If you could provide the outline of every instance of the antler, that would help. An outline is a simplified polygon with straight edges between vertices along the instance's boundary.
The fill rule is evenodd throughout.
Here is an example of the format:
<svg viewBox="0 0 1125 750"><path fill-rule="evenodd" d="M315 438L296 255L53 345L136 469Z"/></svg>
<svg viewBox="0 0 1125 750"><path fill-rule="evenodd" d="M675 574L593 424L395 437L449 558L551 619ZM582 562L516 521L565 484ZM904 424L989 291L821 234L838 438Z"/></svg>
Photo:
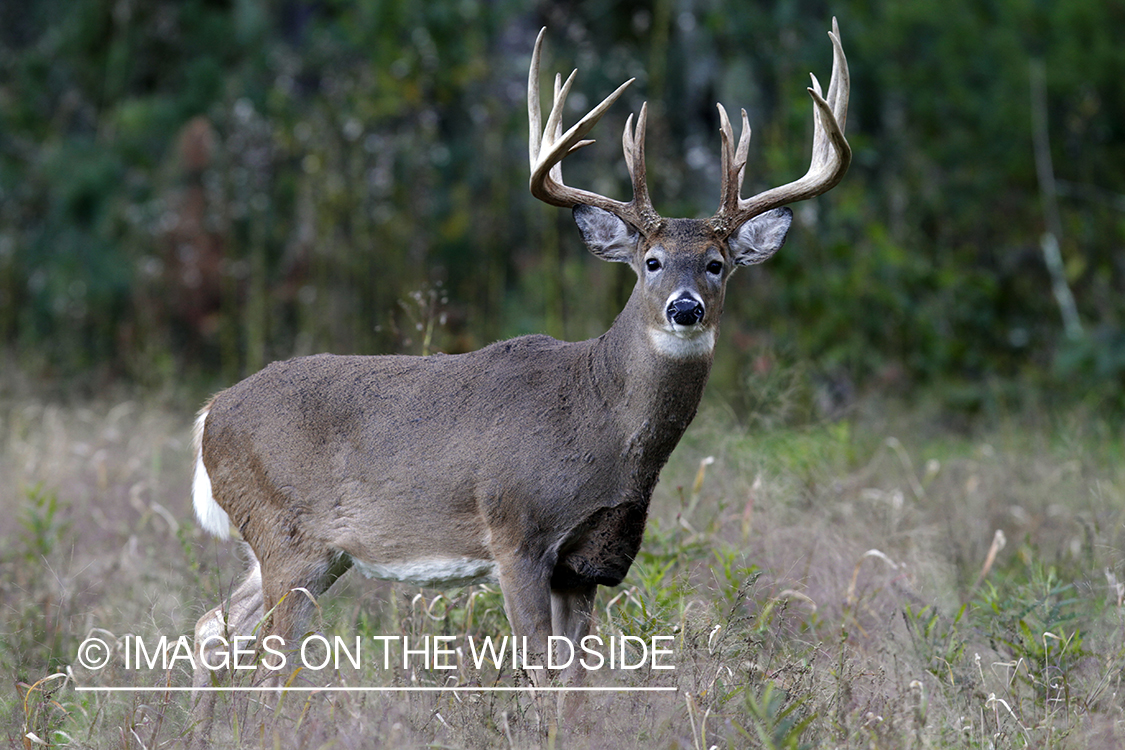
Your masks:
<svg viewBox="0 0 1125 750"><path fill-rule="evenodd" d="M564 134L562 130L562 114L566 98L576 75L577 69L563 83L560 74L555 77L553 104L545 128L541 123L539 80L540 52L546 29L544 27L536 40L528 77L529 153L531 175L529 185L531 193L537 198L551 205L566 207L585 204L609 211L647 235L658 229L663 222L652 206L647 187L644 154L644 144L648 105L643 105L634 130L632 114L627 120L622 138L625 161L633 184L633 199L626 203L584 190L566 186L562 180L561 161L565 156L595 141L582 139L595 125L606 111L635 79L627 80Z"/></svg>
<svg viewBox="0 0 1125 750"><path fill-rule="evenodd" d="M820 195L838 184L848 169L851 159L851 149L844 136L850 85L848 66L841 43L837 21L834 17L830 34L834 51L833 65L827 97L822 94L822 89L815 75L811 75L813 85L807 89L814 102L814 139L810 167L803 177L787 184L767 190L747 199L739 197L746 166L751 132L745 110L742 110L742 129L737 148L732 148L733 136L731 124L722 105L718 103L721 125L723 182L719 209L710 220L711 227L719 234L729 234L749 219L776 207Z"/></svg>

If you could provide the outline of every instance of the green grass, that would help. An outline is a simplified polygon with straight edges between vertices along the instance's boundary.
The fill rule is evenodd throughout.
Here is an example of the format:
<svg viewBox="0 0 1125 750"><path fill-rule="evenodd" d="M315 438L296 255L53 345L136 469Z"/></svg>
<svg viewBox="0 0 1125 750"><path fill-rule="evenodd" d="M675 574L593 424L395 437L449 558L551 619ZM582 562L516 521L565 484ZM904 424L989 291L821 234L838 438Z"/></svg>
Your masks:
<svg viewBox="0 0 1125 750"><path fill-rule="evenodd" d="M260 702L243 696L222 700L216 735L242 747L536 747L559 741L569 747L791 748L812 747L1114 747L1122 742L1121 670L1125 663L1125 465L1119 428L1091 414L1018 415L943 428L939 410L869 401L845 420L755 419L740 427L715 405L704 409L665 471L653 503L645 544L625 584L598 594L598 630L604 636L672 636L675 670L591 675L591 685L676 686L677 692L593 694L552 738L541 734L530 701L504 693L292 693ZM77 684L152 686L191 684L187 669L126 671L117 660L96 674L77 665L78 645L90 634L120 648L129 636L190 635L196 618L220 600L242 573L237 546L210 541L193 525L188 494L190 413L129 400L68 406L14 397L0 404L0 507L8 509L0 523L0 674L11 689L0 693L0 711L10 745L25 747L165 747L181 745L189 720L187 694L76 692ZM346 576L321 602L313 630L330 636L498 636L508 632L499 593L492 587L426 591ZM292 685L512 685L520 678L509 669L381 669L367 659L361 669L297 674Z"/></svg>

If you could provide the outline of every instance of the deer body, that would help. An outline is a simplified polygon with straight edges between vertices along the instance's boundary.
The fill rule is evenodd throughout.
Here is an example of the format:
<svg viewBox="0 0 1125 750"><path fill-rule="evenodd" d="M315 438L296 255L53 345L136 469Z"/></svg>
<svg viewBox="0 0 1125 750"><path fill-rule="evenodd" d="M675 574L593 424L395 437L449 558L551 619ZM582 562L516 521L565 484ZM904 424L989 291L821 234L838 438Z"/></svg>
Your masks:
<svg viewBox="0 0 1125 750"><path fill-rule="evenodd" d="M805 177L745 200L739 196L750 139L745 113L738 145L721 105L723 190L719 212L707 220L661 218L649 201L644 166L645 109L625 126L623 145L635 195L628 204L564 185L559 161L588 142L581 140L625 87L621 87L564 134L560 118L571 81L556 77L554 103L545 127L541 128L538 81L541 34L534 51L529 78L531 193L550 204L571 208L585 244L598 258L629 264L639 278L623 311L602 337L572 344L540 335L519 337L461 355L345 357L322 355L276 363L213 397L196 420L193 504L203 527L224 539L235 525L251 549L251 570L226 603L205 614L196 626L196 647L201 657L218 647L212 636L276 635L292 644L305 627L313 601L352 566L369 576L432 586L490 580L499 582L512 632L527 639L529 656L542 657L553 634L577 642L589 632L595 587L621 583L640 547L649 504L660 471L696 413L712 364L727 281L736 266L763 262L783 245L793 214L783 204L822 193L840 181L851 157L843 132L848 93L846 62L835 29L833 74L826 99L813 78L815 129L812 164ZM206 738L214 709L210 692L197 702L198 736ZM202 688L221 675L197 668L194 685Z"/></svg>
<svg viewBox="0 0 1125 750"><path fill-rule="evenodd" d="M522 551L554 577L574 583L616 585L624 576L639 544L647 505L661 467L696 412L710 365L710 355L678 359L658 351L648 338L628 329L628 315L604 336L586 342L564 343L545 336L525 336L462 355L347 357L320 355L274 364L218 395L207 408L201 455L215 498L264 566L291 566L294 543L380 576L428 586L497 578L497 557ZM623 544L599 545L584 538L613 539L620 523L629 525ZM208 530L225 536L227 518L218 518ZM630 512L604 512L624 505Z"/></svg>

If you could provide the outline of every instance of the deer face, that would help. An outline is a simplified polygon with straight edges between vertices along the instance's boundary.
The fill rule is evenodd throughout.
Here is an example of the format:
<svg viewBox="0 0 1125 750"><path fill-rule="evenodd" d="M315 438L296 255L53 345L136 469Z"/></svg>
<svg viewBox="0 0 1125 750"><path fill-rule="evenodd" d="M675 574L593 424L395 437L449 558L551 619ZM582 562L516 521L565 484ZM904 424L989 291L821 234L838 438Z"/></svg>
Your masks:
<svg viewBox="0 0 1125 750"><path fill-rule="evenodd" d="M638 276L642 318L657 350L676 357L705 356L712 352L722 311L726 283L736 266L760 263L773 255L783 244L793 216L788 208L775 209L747 220L726 238L717 234L709 223L701 220L679 219L663 220L657 230L646 236L609 211L585 205L574 207L575 220L590 251L603 260L629 263Z"/></svg>

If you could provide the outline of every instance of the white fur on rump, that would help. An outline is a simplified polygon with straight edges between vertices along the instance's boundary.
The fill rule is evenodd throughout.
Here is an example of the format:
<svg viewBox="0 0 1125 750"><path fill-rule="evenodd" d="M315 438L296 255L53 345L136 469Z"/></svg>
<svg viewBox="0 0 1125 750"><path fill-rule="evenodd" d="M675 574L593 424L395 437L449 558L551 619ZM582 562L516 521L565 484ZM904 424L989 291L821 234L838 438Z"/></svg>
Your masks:
<svg viewBox="0 0 1125 750"><path fill-rule="evenodd" d="M199 523L204 530L223 540L228 539L230 534L230 520L226 512L218 505L213 496L211 482L202 459L202 441L205 424L209 411L204 409L197 418L193 432L193 450L196 460L192 489L193 507Z"/></svg>

